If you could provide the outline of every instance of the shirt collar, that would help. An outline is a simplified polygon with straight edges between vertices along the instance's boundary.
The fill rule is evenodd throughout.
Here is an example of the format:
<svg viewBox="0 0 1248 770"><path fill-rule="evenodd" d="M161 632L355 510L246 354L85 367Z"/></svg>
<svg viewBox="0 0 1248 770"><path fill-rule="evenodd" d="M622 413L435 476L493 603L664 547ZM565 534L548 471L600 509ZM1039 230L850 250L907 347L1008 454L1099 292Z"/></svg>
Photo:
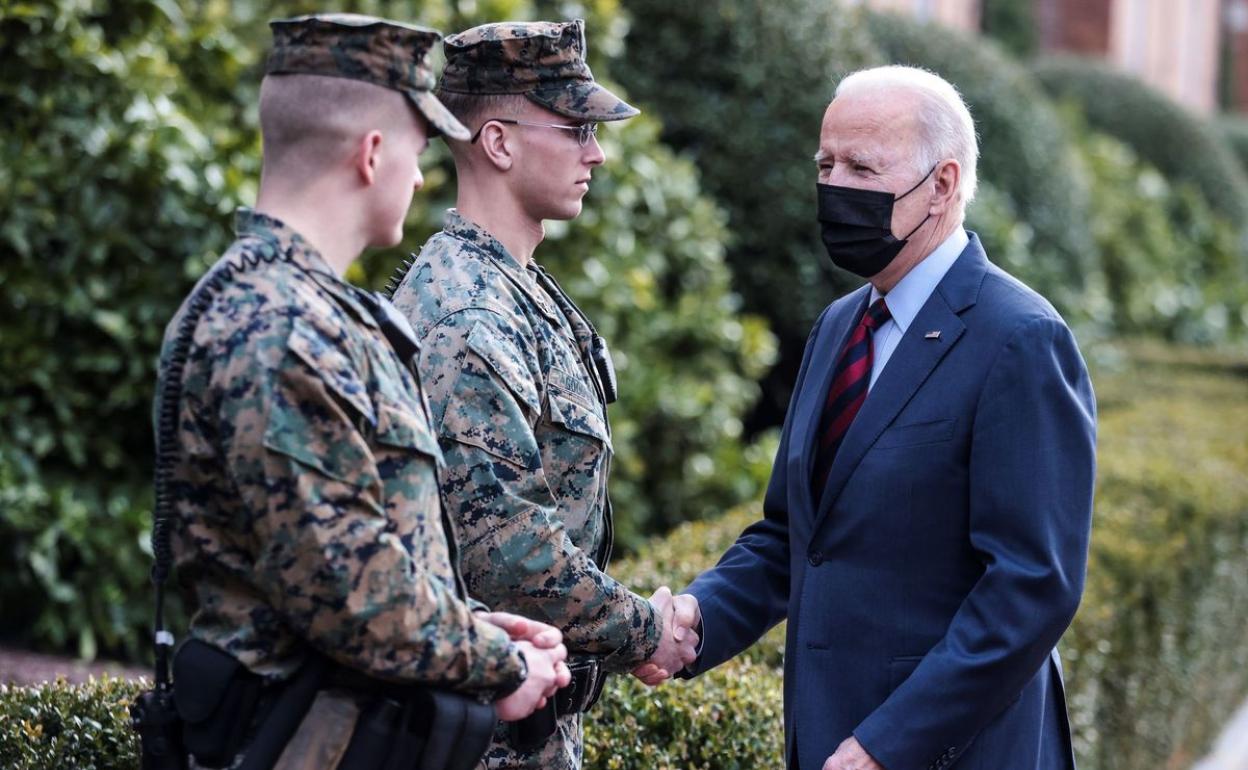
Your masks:
<svg viewBox="0 0 1248 770"><path fill-rule="evenodd" d="M969 237L963 227L957 227L936 249L912 268L886 295L881 295L877 288L872 287L869 303L874 303L879 297L884 296L892 318L900 330L904 334L932 293L969 242Z"/></svg>
<svg viewBox="0 0 1248 770"><path fill-rule="evenodd" d="M236 210L234 226L236 237L241 238L248 237L257 239L287 262L307 273L316 283L339 300L362 322L370 326L376 326L375 320L354 294L360 290L338 277L321 254L297 232L279 219L247 207L240 207Z"/></svg>
<svg viewBox="0 0 1248 770"><path fill-rule="evenodd" d="M491 234L483 227L459 213L457 209L452 208L447 210L444 219L444 231L462 240L469 242L504 264L508 269L524 274L525 272L519 261Z"/></svg>
<svg viewBox="0 0 1248 770"><path fill-rule="evenodd" d="M447 210L444 219L444 232L475 247L495 262L538 307L541 312L551 319L558 319L558 312L536 279L536 265L531 262L527 269L491 234L483 227L459 213L457 209L452 208Z"/></svg>

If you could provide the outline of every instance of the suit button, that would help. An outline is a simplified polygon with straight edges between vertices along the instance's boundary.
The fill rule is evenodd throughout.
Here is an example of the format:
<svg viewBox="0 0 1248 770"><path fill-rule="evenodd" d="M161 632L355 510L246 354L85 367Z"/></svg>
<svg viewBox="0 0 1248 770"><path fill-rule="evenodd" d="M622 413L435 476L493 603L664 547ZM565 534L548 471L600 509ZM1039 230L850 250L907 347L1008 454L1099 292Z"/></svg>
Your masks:
<svg viewBox="0 0 1248 770"><path fill-rule="evenodd" d="M811 566L816 567L820 566L824 560L823 554L819 551L815 550L810 552L808 555L808 561Z"/></svg>

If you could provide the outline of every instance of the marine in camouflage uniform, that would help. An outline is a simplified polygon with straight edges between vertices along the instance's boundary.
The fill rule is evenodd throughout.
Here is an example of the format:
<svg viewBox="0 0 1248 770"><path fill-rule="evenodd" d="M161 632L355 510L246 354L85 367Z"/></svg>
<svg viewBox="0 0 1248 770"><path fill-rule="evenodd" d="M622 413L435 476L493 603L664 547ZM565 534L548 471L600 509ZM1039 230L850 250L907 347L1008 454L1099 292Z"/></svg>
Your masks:
<svg viewBox="0 0 1248 770"><path fill-rule="evenodd" d="M601 341L588 320L538 264L523 264L484 228L451 209L442 230L426 243L393 295L394 303L410 319L422 346L419 367L446 462L442 495L461 537L463 575L471 594L492 606L551 623L561 629L572 661L591 655L599 660L604 671L627 672L653 655L659 643L663 620L651 605L605 573L613 536L607 482L612 455L603 380L592 358ZM637 111L594 82L586 64L583 22L513 23L486 25L446 38L447 61L438 93L521 94L559 115L598 121L632 117ZM544 746L532 751L517 750L503 724L486 756L486 767L567 770L580 767L583 753L581 713L559 714L557 730Z"/></svg>
<svg viewBox="0 0 1248 770"><path fill-rule="evenodd" d="M190 635L232 655L252 671L274 681L288 679L313 648L349 669L398 683L425 683L467 691L499 691L514 688L524 678L525 662L505 631L475 616L457 575L452 534L444 529L438 494L438 475L442 457L418 383L387 340L367 306L377 300L342 280L311 245L282 222L258 212L242 209L237 216L237 239L206 278L233 271L196 324L182 376L171 487L177 502L173 542L177 568L194 607ZM274 22L275 47L267 73L301 73L349 77L408 92L432 124L451 135L467 134L446 111L430 108L428 52L440 36L432 31L353 16ZM162 381L171 364L174 337L191 302L187 300L169 325L161 358Z"/></svg>

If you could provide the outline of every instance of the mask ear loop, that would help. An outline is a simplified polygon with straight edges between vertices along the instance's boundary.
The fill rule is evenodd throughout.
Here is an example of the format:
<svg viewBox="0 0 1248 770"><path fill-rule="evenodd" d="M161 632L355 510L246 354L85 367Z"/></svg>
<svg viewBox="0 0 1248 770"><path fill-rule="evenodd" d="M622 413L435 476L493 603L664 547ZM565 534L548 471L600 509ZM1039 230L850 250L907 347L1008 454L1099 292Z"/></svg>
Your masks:
<svg viewBox="0 0 1248 770"><path fill-rule="evenodd" d="M939 161L911 188L901 195L894 198L894 203L899 200L907 196L924 183L940 165ZM908 241L910 237L930 219L931 212L900 241L904 243Z"/></svg>

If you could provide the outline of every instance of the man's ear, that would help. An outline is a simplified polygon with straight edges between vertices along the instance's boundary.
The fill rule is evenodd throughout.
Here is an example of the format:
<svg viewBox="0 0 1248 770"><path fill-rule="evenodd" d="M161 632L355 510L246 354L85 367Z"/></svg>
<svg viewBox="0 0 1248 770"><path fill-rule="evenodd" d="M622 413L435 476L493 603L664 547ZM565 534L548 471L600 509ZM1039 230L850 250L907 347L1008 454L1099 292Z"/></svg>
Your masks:
<svg viewBox="0 0 1248 770"><path fill-rule="evenodd" d="M378 130L374 129L365 134L359 141L354 161L355 169L361 181L364 186L371 186L376 178L377 168L381 161L381 149L383 141L382 133Z"/></svg>
<svg viewBox="0 0 1248 770"><path fill-rule="evenodd" d="M492 164L500 171L506 171L510 169L515 161L513 153L515 140L508 133L502 124L490 121L483 126L478 142L487 161Z"/></svg>
<svg viewBox="0 0 1248 770"><path fill-rule="evenodd" d="M954 208L957 202L961 177L960 165L956 159L948 159L940 162L934 173L935 185L934 196L929 208L929 214L936 215L946 213Z"/></svg>

